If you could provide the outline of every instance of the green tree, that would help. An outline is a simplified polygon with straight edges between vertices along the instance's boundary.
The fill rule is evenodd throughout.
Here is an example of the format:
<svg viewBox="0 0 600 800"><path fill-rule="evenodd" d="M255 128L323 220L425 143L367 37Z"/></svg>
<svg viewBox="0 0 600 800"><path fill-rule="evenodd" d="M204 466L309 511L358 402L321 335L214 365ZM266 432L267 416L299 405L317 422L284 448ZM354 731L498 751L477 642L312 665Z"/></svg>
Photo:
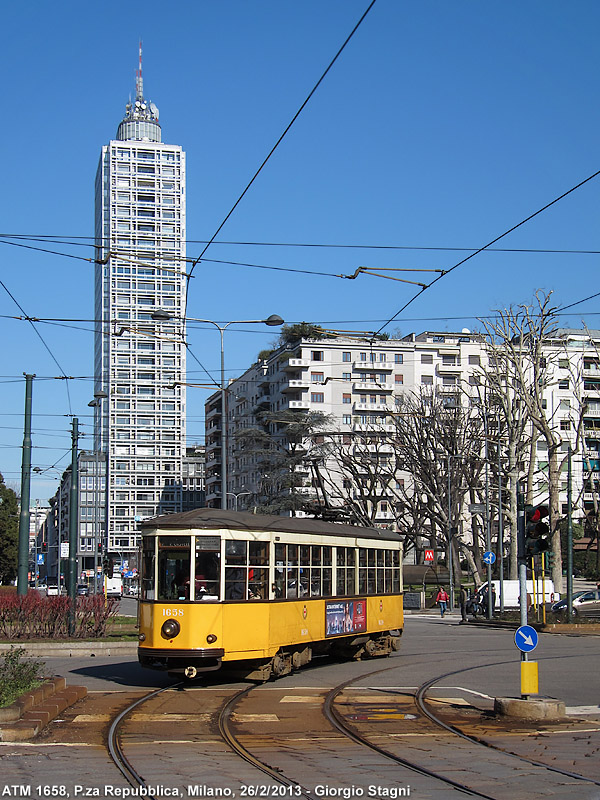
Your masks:
<svg viewBox="0 0 600 800"><path fill-rule="evenodd" d="M0 473L0 584L9 583L15 579L17 572L18 550L18 501L15 492L6 486L2 475Z"/></svg>
<svg viewBox="0 0 600 800"><path fill-rule="evenodd" d="M262 473L261 486L250 503L261 513L276 514L292 513L311 508L315 501L311 471L311 459L312 437L330 421L329 417L321 412L281 410L277 412L263 411L256 415L257 426L240 430L236 435L236 448L240 454L254 459Z"/></svg>

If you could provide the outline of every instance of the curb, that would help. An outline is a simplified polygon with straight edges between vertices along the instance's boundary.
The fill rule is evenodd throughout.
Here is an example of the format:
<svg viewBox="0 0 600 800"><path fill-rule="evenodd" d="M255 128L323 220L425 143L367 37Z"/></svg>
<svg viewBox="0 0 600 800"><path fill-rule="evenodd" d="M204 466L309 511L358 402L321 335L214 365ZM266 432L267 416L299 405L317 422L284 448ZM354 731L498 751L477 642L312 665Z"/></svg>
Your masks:
<svg viewBox="0 0 600 800"><path fill-rule="evenodd" d="M126 642L72 642L68 641L62 642L18 642L18 646L22 647L28 655L35 657L83 657L123 655L137 655L138 641ZM14 644L2 643L0 647L0 653L9 652Z"/></svg>
<svg viewBox="0 0 600 800"><path fill-rule="evenodd" d="M0 709L0 742L12 742L25 741L36 737L44 727L66 709L85 697L87 693L87 688L79 686L66 687L65 677L56 677L47 680L39 687L20 696L12 705Z"/></svg>

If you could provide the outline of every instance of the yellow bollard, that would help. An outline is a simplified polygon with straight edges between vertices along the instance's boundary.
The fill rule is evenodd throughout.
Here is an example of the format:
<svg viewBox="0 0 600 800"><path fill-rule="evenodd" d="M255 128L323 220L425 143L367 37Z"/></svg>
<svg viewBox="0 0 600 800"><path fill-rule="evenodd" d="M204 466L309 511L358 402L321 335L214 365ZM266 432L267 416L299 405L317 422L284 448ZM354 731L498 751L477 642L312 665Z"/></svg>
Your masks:
<svg viewBox="0 0 600 800"><path fill-rule="evenodd" d="M530 661L521 661L521 695L524 696L539 693L538 671L538 662Z"/></svg>

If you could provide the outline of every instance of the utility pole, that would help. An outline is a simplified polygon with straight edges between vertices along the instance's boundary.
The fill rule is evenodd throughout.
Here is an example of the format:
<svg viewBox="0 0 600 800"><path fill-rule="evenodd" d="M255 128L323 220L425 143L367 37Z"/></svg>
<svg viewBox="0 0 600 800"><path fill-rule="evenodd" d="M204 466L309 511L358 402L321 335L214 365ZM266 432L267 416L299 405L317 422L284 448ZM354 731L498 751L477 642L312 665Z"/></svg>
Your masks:
<svg viewBox="0 0 600 800"><path fill-rule="evenodd" d="M77 458L78 440L78 419L74 418L72 422L72 455L69 512L69 544L68 595L70 600L69 621L69 635L73 636L75 632L75 613L77 578L77 544L78 522L78 462Z"/></svg>
<svg viewBox="0 0 600 800"><path fill-rule="evenodd" d="M28 588L29 536L30 516L29 512L30 498L31 448L31 427L32 389L34 374L24 374L26 383L24 431L22 460L19 532L17 591L18 595L26 595Z"/></svg>
<svg viewBox="0 0 600 800"><path fill-rule="evenodd" d="M567 497L567 521L568 525L567 530L567 621L571 624L573 613L573 531L572 508L572 447L569 442L568 451Z"/></svg>

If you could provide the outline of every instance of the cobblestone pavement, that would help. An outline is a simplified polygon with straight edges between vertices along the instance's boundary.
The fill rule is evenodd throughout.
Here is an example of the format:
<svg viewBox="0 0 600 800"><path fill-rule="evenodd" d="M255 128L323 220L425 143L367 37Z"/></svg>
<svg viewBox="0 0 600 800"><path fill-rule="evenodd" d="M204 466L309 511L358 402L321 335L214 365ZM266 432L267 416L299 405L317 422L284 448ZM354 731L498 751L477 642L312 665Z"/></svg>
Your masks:
<svg viewBox="0 0 600 800"><path fill-rule="evenodd" d="M232 717L233 728L245 746L260 758L296 780L316 797L383 797L392 800L404 796L426 800L453 800L465 794L429 777L421 776L347 739L326 722L320 710L328 687L283 687L268 685L253 690ZM265 796L273 796L274 783L230 751L219 738L215 726L216 711L233 692L231 688L207 687L168 691L135 712L125 724L123 746L138 771L155 790L155 796L210 797L219 789L243 798L264 787ZM600 798L600 787L551 773L442 732L417 714L408 689L398 687L387 689L364 686L345 693L340 699L340 709L356 718L352 722L380 746L499 800L549 798L589 800ZM19 796L17 787L14 794L2 795L3 786L31 787L32 797L57 796L83 797L88 796L127 796L128 786L107 755L105 744L110 719L143 692L93 692L57 719L34 743L0 746L0 796ZM482 716L490 702L466 693L452 697L442 690L434 706L445 719L505 749L596 777L600 739L600 717L579 718L534 728L520 724L520 729Z"/></svg>

